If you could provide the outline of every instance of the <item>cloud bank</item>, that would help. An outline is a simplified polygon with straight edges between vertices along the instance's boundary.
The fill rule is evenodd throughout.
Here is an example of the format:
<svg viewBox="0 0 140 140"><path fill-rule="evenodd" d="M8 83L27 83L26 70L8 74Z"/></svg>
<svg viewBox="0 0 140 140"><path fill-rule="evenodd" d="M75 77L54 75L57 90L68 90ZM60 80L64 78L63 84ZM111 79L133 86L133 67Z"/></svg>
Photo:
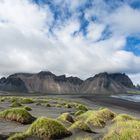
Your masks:
<svg viewBox="0 0 140 140"><path fill-rule="evenodd" d="M51 2L48 0L38 0L34 1L28 0L1 0L0 3L0 76L6 76L12 73L19 72L37 72L41 70L48 70L58 74L64 74L78 76L82 78L86 78L100 72L124 72L130 75L133 79L135 83L139 82L140 76L135 76L135 74L140 75L140 56L134 53L133 49L129 51L125 48L130 45L126 42L128 37L140 38L140 11L139 7L134 6L134 3L138 2L137 0L125 1L123 2L119 0L115 2L104 0L96 0L92 1L82 0L77 0L73 2L69 0L52 0Z"/></svg>

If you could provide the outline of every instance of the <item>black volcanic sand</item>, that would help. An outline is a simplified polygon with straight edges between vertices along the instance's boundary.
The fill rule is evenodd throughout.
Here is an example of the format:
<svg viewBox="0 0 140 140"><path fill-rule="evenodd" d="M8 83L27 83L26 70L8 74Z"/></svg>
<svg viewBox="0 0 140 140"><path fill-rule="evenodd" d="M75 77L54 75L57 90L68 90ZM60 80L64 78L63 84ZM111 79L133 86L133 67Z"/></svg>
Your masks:
<svg viewBox="0 0 140 140"><path fill-rule="evenodd" d="M113 111L117 113L124 113L132 115L136 117L140 118L140 103L134 103L129 101L121 100L123 99L112 98L108 96L102 96L104 95L96 96L90 96L72 95L52 95L47 96L37 96L37 98L42 99L46 97L48 97L52 99L48 102L52 105L54 105L58 103L59 102L61 103L66 100L69 100L69 102L73 101L74 102L78 102L88 106L90 109L95 110L93 109L98 109L101 107L107 107ZM30 111L31 114L36 117L43 116L45 117L56 118L60 115L65 112L69 112L72 113L76 111L74 108L67 108L62 106L61 108L59 107L47 107L43 105L36 105L36 103L33 103L24 105L32 108L32 111ZM0 134L5 135L9 135L14 132L23 132L31 125L24 125L15 122L2 119L0 119ZM95 140L101 140L101 138L107 131L110 126L110 124L106 124L105 128L95 130L93 131L97 133L90 133L81 131L77 131L75 132L69 137L64 138L64 140L76 140L77 136L79 138L78 140L82 139L83 138L90 137L94 139ZM4 110L5 109L10 108L9 106L12 104L7 101L3 101L5 102L0 102L0 111ZM62 101L60 100L54 100L58 98L64 99ZM1 139L0 137L0 140L4 140L3 138ZM34 96L29 96L32 97L36 97ZM33 139L30 140L34 140L34 137Z"/></svg>
<svg viewBox="0 0 140 140"><path fill-rule="evenodd" d="M90 104L94 103L94 105L106 107L118 113L125 113L138 117L140 117L140 102L134 102L122 99L112 97L108 95L109 96L101 95L94 95L92 96L85 96L81 97L86 101L86 99L88 103L89 101L89 105Z"/></svg>

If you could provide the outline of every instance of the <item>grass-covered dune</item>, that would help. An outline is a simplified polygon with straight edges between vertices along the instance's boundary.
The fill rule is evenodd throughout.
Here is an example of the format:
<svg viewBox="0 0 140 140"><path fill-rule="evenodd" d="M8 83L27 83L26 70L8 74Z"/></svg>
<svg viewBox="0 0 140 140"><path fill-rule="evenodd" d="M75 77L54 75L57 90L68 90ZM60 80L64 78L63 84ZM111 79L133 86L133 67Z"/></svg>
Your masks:
<svg viewBox="0 0 140 140"><path fill-rule="evenodd" d="M110 129L108 133L104 136L103 140L140 140L140 121L133 120L130 120L126 121L120 121L114 124Z"/></svg>
<svg viewBox="0 0 140 140"><path fill-rule="evenodd" d="M11 109L7 109L3 111L0 112L0 118L2 118L7 119L12 121L16 121L23 124L28 124L34 121L35 119L28 111L23 108L13 108Z"/></svg>
<svg viewBox="0 0 140 140"><path fill-rule="evenodd" d="M61 114L57 119L60 121L64 122L67 121L73 123L74 121L73 117L69 114L71 113L66 113L68 112Z"/></svg>
<svg viewBox="0 0 140 140"><path fill-rule="evenodd" d="M83 131L92 132L91 128L88 126L89 125L82 121L77 121L71 125L69 129L70 130L72 131L77 129L78 131L78 129Z"/></svg>
<svg viewBox="0 0 140 140"><path fill-rule="evenodd" d="M0 122L3 126L3 122L7 124L12 124L15 122L6 121L4 120L8 120L20 122L16 124L20 126L20 132L14 131L13 128L10 134L6 135L6 137L9 137L8 140L26 140L30 139L32 140L36 139L44 140L67 139L66 137L69 136L68 139L77 140L140 140L140 121L139 119L127 114L118 114L107 108L103 108L95 109L88 106L78 101L64 99L45 97L16 97L4 96L0 98L1 109L0 116L2 122ZM24 124L31 124L28 126L22 125ZM38 118L35 120L34 114ZM53 118L47 118L51 116ZM25 129L21 129L22 126ZM2 135L3 139L5 136Z"/></svg>
<svg viewBox="0 0 140 140"><path fill-rule="evenodd" d="M90 110L84 113L83 113L75 118L78 120L81 120L87 123L88 124L89 124L95 127L104 127L106 123L106 121L111 120L115 117L115 113L110 110L106 108L105 109L95 110L97 111Z"/></svg>
<svg viewBox="0 0 140 140"><path fill-rule="evenodd" d="M58 139L71 135L71 132L66 129L61 123L54 119L47 118L43 117L38 118L29 128L28 128L26 132L18 134L16 134L10 137L8 140L21 140L25 138L25 137L34 136L35 136L44 140L54 139Z"/></svg>

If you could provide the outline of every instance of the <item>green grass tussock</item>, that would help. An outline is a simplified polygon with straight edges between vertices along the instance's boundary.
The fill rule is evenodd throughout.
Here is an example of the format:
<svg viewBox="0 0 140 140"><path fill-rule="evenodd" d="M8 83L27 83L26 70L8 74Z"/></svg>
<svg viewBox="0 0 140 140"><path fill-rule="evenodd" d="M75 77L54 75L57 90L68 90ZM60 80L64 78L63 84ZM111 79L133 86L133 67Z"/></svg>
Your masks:
<svg viewBox="0 0 140 140"><path fill-rule="evenodd" d="M16 133L14 134L7 139L8 140L23 140L28 137L28 135L24 133Z"/></svg>
<svg viewBox="0 0 140 140"><path fill-rule="evenodd" d="M88 125L89 124L87 124L82 121L77 121L71 125L69 129L70 130L78 129L88 132L92 132L92 131Z"/></svg>
<svg viewBox="0 0 140 140"><path fill-rule="evenodd" d="M26 132L26 134L39 137L39 138L46 139L56 139L61 138L66 136L71 135L71 132L66 129L61 123L53 119L41 117L39 118L30 126Z"/></svg>
<svg viewBox="0 0 140 140"><path fill-rule="evenodd" d="M24 104L29 104L34 103L34 100L31 98L20 98L21 103Z"/></svg>
<svg viewBox="0 0 140 140"><path fill-rule="evenodd" d="M10 107L19 107L23 105L19 103L20 102L15 101L11 103L13 104L10 105Z"/></svg>
<svg viewBox="0 0 140 140"><path fill-rule="evenodd" d="M62 114L57 118L58 120L64 122L62 121L67 121L73 123L74 121L73 117L69 114L71 113L67 113L67 112Z"/></svg>
<svg viewBox="0 0 140 140"><path fill-rule="evenodd" d="M76 117L77 120L80 120L84 121L89 124L95 127L104 127L106 123L106 121L111 120L115 117L115 113L110 110L106 108L105 109L101 109L96 111L88 111Z"/></svg>
<svg viewBox="0 0 140 140"><path fill-rule="evenodd" d="M130 120L126 121L120 121L114 124L110 129L108 133L104 136L103 140L140 140L140 121L133 120Z"/></svg>
<svg viewBox="0 0 140 140"><path fill-rule="evenodd" d="M76 108L77 110L88 111L88 107L84 105L80 104L77 104Z"/></svg>
<svg viewBox="0 0 140 140"><path fill-rule="evenodd" d="M25 106L24 109L28 111L32 111L32 108L31 108L27 106Z"/></svg>
<svg viewBox="0 0 140 140"><path fill-rule="evenodd" d="M85 111L79 110L75 112L74 115L77 116L81 115L81 114L85 113Z"/></svg>
<svg viewBox="0 0 140 140"><path fill-rule="evenodd" d="M113 120L113 122L124 121L132 120L136 120L137 119L129 115L125 114L120 114L116 116Z"/></svg>
<svg viewBox="0 0 140 140"><path fill-rule="evenodd" d="M16 121L23 124L30 124L35 118L26 110L22 108L10 108L12 109L7 109L3 111L0 112L0 118L2 118L7 119L12 121Z"/></svg>

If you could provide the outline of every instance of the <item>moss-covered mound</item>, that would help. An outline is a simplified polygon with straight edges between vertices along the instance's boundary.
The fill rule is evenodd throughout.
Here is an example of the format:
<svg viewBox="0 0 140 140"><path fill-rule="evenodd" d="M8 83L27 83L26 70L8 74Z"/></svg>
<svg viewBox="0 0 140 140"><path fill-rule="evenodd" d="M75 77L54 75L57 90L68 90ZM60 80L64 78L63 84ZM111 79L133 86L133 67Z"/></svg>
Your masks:
<svg viewBox="0 0 140 140"><path fill-rule="evenodd" d="M19 103L20 102L15 101L11 103L13 104L10 105L10 107L19 107L23 105Z"/></svg>
<svg viewBox="0 0 140 140"><path fill-rule="evenodd" d="M82 110L79 110L75 112L74 115L77 116L81 115L82 114L86 112Z"/></svg>
<svg viewBox="0 0 140 140"><path fill-rule="evenodd" d="M14 134L7 139L8 140L23 140L28 137L28 135L24 133L16 133Z"/></svg>
<svg viewBox="0 0 140 140"><path fill-rule="evenodd" d="M75 121L77 122L73 123L69 129L69 130L73 130L78 129L88 132L92 132L92 131L88 125L89 124L87 124L82 121Z"/></svg>
<svg viewBox="0 0 140 140"><path fill-rule="evenodd" d="M0 112L0 118L4 118L10 120L19 122L23 124L28 124L32 122L35 118L26 110L22 108L14 108L10 109L7 109L3 111Z"/></svg>
<svg viewBox="0 0 140 140"><path fill-rule="evenodd" d="M67 121L73 123L74 121L73 117L69 114L71 113L64 113L60 115L57 119L61 121Z"/></svg>
<svg viewBox="0 0 140 140"><path fill-rule="evenodd" d="M44 105L47 107L51 107L51 104L48 103Z"/></svg>
<svg viewBox="0 0 140 140"><path fill-rule="evenodd" d="M34 100L31 98L20 98L20 102L23 104L29 104L34 103Z"/></svg>
<svg viewBox="0 0 140 140"><path fill-rule="evenodd" d="M114 114L111 110L104 108L106 109L103 109L95 111L88 111L76 117L77 120L81 120L84 121L89 124L95 127L104 127L106 122L106 121L111 120L115 117L115 112Z"/></svg>
<svg viewBox="0 0 140 140"><path fill-rule="evenodd" d="M33 109L27 106L25 106L24 109L28 111L31 111Z"/></svg>
<svg viewBox="0 0 140 140"><path fill-rule="evenodd" d="M36 136L43 139L47 140L48 139L57 139L67 136L71 135L71 132L66 129L61 123L53 119L41 117L39 118L30 126L26 132L26 134L32 136Z"/></svg>
<svg viewBox="0 0 140 140"><path fill-rule="evenodd" d="M76 108L77 110L88 111L88 107L86 107L86 106L81 104L77 104Z"/></svg>
<svg viewBox="0 0 140 140"><path fill-rule="evenodd" d="M103 140L140 140L140 121L130 120L128 121L119 121L119 122L114 124L114 125L110 130L104 137Z"/></svg>
<svg viewBox="0 0 140 140"><path fill-rule="evenodd" d="M132 120L136 120L137 119L129 115L125 114L120 114L116 116L113 120L113 122L122 121Z"/></svg>

